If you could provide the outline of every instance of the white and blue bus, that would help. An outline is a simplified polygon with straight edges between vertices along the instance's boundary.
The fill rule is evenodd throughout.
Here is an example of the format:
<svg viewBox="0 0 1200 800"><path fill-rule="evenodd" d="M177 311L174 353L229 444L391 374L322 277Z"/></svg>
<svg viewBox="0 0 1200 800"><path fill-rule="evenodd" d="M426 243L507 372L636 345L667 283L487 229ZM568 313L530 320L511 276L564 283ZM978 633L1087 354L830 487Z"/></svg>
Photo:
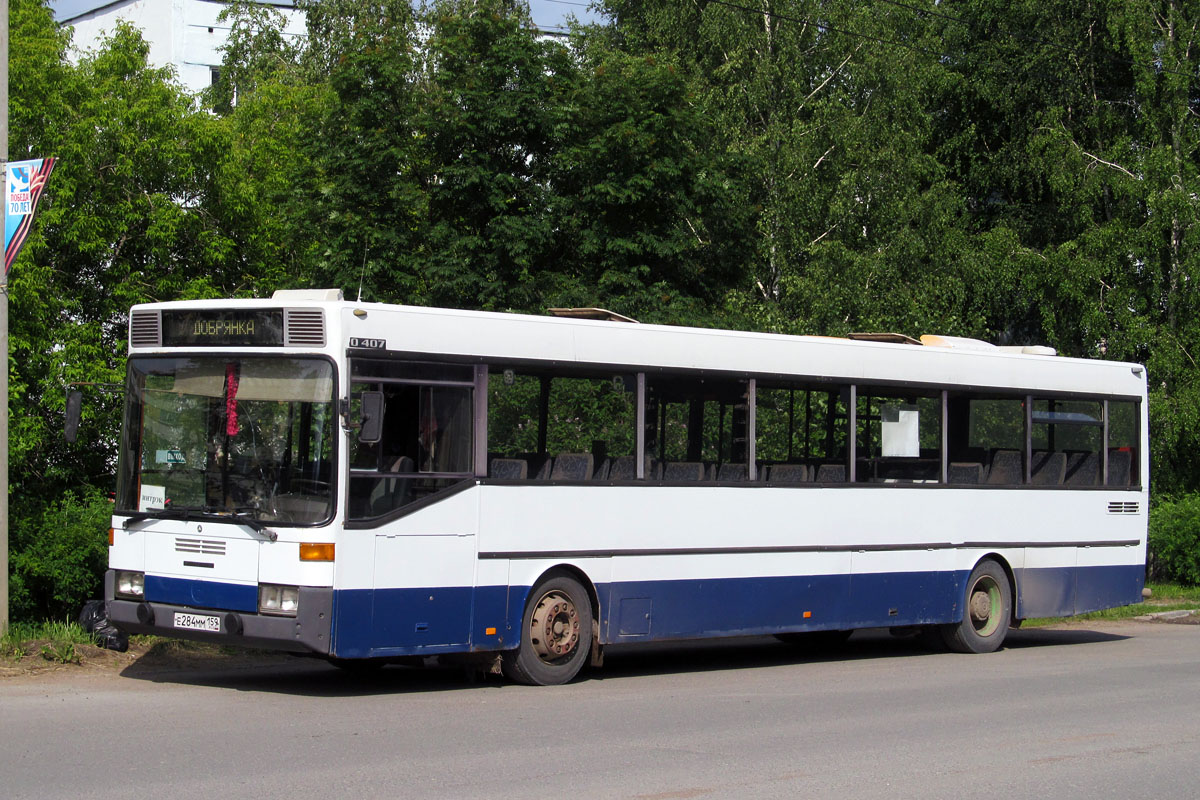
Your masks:
<svg viewBox="0 0 1200 800"><path fill-rule="evenodd" d="M631 321L476 312L343 301L335 290L278 292L270 299L139 304L131 310L125 411L106 595L110 618L123 630L314 654L344 665L459 655L533 685L568 682L609 645L689 638L771 634L787 640L836 639L868 626L925 632L962 652L991 652L1026 617L1074 614L1141 601L1146 549L1148 482L1146 375L1140 365L1057 357L1048 347L998 347L949 337L806 337L638 324Z"/></svg>

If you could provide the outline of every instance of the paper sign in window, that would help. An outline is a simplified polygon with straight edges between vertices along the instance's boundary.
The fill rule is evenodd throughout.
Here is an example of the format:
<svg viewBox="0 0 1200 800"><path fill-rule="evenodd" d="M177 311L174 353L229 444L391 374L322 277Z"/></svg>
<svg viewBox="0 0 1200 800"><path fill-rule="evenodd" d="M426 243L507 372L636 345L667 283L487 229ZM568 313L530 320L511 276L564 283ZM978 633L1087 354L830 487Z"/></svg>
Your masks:
<svg viewBox="0 0 1200 800"><path fill-rule="evenodd" d="M919 439L919 417L917 405L881 405L880 409L882 436L882 457L920 457Z"/></svg>
<svg viewBox="0 0 1200 800"><path fill-rule="evenodd" d="M166 502L166 490L165 486L155 486L143 484L140 488L140 494L139 511L145 511L156 510L165 508Z"/></svg>

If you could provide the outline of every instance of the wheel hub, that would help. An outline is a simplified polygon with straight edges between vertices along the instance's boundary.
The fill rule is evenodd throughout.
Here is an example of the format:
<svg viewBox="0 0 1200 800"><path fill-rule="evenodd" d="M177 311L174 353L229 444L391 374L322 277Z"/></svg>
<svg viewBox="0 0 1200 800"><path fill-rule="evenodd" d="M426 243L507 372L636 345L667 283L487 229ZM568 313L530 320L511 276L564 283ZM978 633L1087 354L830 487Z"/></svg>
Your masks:
<svg viewBox="0 0 1200 800"><path fill-rule="evenodd" d="M573 602L562 593L556 591L548 593L540 599L533 611L531 622L531 641L538 656L542 661L553 662L569 657L579 643L580 622L578 612Z"/></svg>
<svg viewBox="0 0 1200 800"><path fill-rule="evenodd" d="M986 622L990 615L991 607L990 599L987 593L983 591L976 591L971 598L971 616L977 622Z"/></svg>
<svg viewBox="0 0 1200 800"><path fill-rule="evenodd" d="M999 585L989 576L984 575L974 585L971 591L968 606L968 611L973 626L977 634L981 636L991 636L1000 626L1001 593Z"/></svg>

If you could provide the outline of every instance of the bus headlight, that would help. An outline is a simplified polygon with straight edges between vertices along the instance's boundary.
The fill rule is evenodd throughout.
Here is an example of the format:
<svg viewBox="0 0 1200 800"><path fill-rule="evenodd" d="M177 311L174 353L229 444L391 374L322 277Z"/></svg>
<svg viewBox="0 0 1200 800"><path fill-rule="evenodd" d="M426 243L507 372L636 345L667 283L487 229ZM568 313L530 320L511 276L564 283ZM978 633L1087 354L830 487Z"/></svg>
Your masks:
<svg viewBox="0 0 1200 800"><path fill-rule="evenodd" d="M117 570L115 574L115 596L125 599L142 600L144 596L144 572Z"/></svg>
<svg viewBox="0 0 1200 800"><path fill-rule="evenodd" d="M284 616L295 616L298 608L299 587L267 584L261 584L259 592L259 613Z"/></svg>

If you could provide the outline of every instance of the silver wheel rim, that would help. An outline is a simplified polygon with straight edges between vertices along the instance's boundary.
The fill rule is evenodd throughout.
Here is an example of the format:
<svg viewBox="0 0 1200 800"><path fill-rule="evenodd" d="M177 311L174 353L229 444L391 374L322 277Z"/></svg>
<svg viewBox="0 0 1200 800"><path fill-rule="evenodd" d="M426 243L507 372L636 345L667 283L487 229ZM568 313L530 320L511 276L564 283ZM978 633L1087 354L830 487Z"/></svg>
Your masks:
<svg viewBox="0 0 1200 800"><path fill-rule="evenodd" d="M560 663L570 658L578 646L580 633L580 623L578 611L572 600L561 591L550 591L543 595L534 606L530 624L530 641L539 659L546 664Z"/></svg>

